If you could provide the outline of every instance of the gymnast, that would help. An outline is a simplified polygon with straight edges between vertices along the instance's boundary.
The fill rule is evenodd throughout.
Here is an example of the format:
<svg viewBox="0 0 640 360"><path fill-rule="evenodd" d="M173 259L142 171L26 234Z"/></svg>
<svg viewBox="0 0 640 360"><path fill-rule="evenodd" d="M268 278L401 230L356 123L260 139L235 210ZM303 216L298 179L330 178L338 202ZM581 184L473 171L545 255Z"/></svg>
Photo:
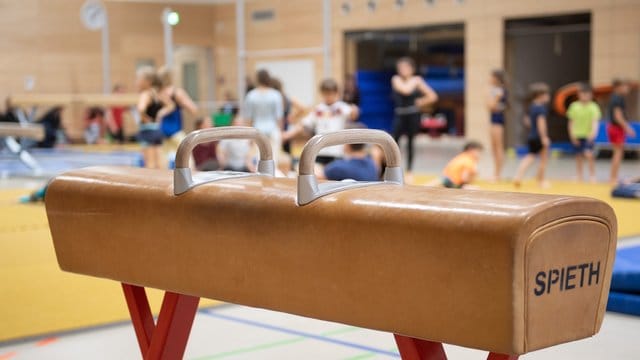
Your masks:
<svg viewBox="0 0 640 360"><path fill-rule="evenodd" d="M471 189L475 188L471 184L476 177L477 173L477 167L479 159L483 150L483 145L480 143L475 141L471 141L464 145L463 151L451 160L444 169L442 177L428 184L428 186L436 186L460 189L460 188Z"/></svg>

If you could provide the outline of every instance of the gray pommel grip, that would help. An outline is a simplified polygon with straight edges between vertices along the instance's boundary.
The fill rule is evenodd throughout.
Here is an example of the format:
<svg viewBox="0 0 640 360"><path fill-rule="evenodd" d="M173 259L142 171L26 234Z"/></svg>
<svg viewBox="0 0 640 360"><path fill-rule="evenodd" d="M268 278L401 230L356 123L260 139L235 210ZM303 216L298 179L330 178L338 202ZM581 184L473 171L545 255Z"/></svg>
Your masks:
<svg viewBox="0 0 640 360"><path fill-rule="evenodd" d="M251 127L228 126L224 127L199 130L189 133L180 144L176 154L174 176L174 194L177 195L181 194L200 184L208 182L236 177L250 176L250 173L211 172L206 173L204 181L195 183L189 165L192 152L195 147L200 144L228 139L249 139L254 141L259 149L260 157L257 168L258 174L274 176L275 168L272 150L269 139L263 134Z"/></svg>
<svg viewBox="0 0 640 360"><path fill-rule="evenodd" d="M337 192L354 188L389 183L403 185L403 171L400 165L401 159L400 151L394 139L387 133L381 130L365 129L351 129L313 136L304 147L300 158L297 193L297 205L305 205L322 196ZM359 143L374 144L379 145L383 150L387 164L382 182L330 182L318 183L314 171L316 158L321 149L325 147L348 144L361 144Z"/></svg>

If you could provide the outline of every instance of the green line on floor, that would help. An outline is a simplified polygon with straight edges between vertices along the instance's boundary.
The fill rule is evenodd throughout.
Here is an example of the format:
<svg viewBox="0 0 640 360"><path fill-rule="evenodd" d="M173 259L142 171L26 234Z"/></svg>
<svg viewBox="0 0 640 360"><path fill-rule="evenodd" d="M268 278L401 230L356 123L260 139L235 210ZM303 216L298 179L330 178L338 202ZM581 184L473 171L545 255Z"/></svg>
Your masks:
<svg viewBox="0 0 640 360"><path fill-rule="evenodd" d="M263 350L276 347L295 343L300 342L305 340L307 338L301 337L286 339L279 341L261 344L249 347L242 348L230 351L212 355L199 358L193 360L204 360L219 359L231 356L249 353L251 352Z"/></svg>
<svg viewBox="0 0 640 360"><path fill-rule="evenodd" d="M305 337L295 337L286 339L252 346L229 351L198 358L192 360L209 360L226 358L226 357L264 350L276 347L297 343L309 339ZM347 333L362 330L357 327L342 327L340 328L321 333L320 336L329 336Z"/></svg>
<svg viewBox="0 0 640 360"><path fill-rule="evenodd" d="M371 358L379 354L371 353L364 353L362 354L351 357L345 358L342 360L362 360ZM394 348L389 349L389 351L397 351L397 348L394 347Z"/></svg>

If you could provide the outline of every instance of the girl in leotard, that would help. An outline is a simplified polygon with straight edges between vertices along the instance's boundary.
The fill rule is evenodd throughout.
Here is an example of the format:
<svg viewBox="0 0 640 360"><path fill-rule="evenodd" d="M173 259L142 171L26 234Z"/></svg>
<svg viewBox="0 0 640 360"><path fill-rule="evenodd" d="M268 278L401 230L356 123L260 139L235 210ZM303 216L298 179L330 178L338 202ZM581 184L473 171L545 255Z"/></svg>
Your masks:
<svg viewBox="0 0 640 360"><path fill-rule="evenodd" d="M161 168L161 148L163 137L160 127L160 123L162 118L173 111L176 108L173 102L160 94L160 82L154 69L150 67L142 67L137 72L137 86L140 92L140 95L137 107L141 117L141 122L139 126L138 140L141 144L145 167L150 168Z"/></svg>
<svg viewBox="0 0 640 360"><path fill-rule="evenodd" d="M397 74L393 76L392 81L393 95L395 102L395 118L393 128L393 136L397 143L402 135L407 135L408 143L407 170L410 176L412 169L414 153L414 147L413 140L420 130L421 113L420 108L435 103L438 99L436 92L429 86L421 76L415 75L415 64L412 58L404 57L398 60L396 65L397 69Z"/></svg>
<svg viewBox="0 0 640 360"><path fill-rule="evenodd" d="M198 107L184 89L174 86L173 83L170 69L162 66L158 71L158 77L161 84L161 88L160 92L162 96L170 100L174 105L174 109L163 117L161 123L161 130L166 141L167 152L175 154L180 143L186 135L183 129L182 109L186 110L195 118L198 114Z"/></svg>
<svg viewBox="0 0 640 360"><path fill-rule="evenodd" d="M507 105L507 94L505 86L505 74L503 70L495 70L491 73L490 84L491 84L488 102L488 108L490 112L491 122L491 126L490 133L492 152L494 160L494 180L499 182L501 174L504 162L504 140L503 142L505 119L505 112Z"/></svg>

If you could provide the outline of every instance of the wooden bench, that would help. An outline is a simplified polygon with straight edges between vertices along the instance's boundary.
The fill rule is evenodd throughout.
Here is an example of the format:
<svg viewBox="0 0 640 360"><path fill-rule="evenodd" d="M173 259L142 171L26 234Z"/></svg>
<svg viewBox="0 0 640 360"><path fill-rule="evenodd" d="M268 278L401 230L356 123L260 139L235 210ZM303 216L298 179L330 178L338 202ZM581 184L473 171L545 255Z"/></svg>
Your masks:
<svg viewBox="0 0 640 360"><path fill-rule="evenodd" d="M63 106L71 104L80 104L86 106L136 106L138 99L138 94L133 93L119 94L48 94L25 93L21 94L15 94L11 96L11 101L14 106L22 108L34 107L59 106Z"/></svg>
<svg viewBox="0 0 640 360"><path fill-rule="evenodd" d="M200 297L274 310L393 333L403 359L446 359L442 342L489 351L489 359L517 359L519 354L591 336L599 331L605 311L617 239L616 218L610 206L598 200L564 196L443 189L403 185L399 151L389 134L373 130L356 130L316 136L307 143L301 157L299 180L273 177L272 155L268 140L250 128L229 127L192 132L179 146L175 172L124 167L95 167L71 171L52 179L46 197L46 209L58 261L62 270L121 282L144 359L178 359L183 354ZM388 162L384 181L376 183L316 182L312 164L321 147L355 142L375 143L383 147ZM261 157L257 174L218 172L192 174L188 167L189 151L198 143L242 136L257 141ZM150 312L144 286L167 291L157 323Z"/></svg>

